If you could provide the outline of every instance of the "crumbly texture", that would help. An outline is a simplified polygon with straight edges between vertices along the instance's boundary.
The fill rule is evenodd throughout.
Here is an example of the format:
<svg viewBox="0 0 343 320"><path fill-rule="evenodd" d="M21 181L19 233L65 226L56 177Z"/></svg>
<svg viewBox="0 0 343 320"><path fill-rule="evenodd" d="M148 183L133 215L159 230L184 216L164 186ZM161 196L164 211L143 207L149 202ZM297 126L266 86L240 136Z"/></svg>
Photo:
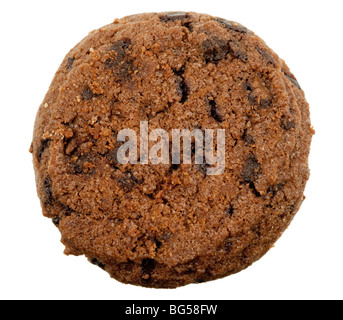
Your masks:
<svg viewBox="0 0 343 320"><path fill-rule="evenodd" d="M50 218L60 231L66 254L83 255L121 282L148 287L170 288L217 279L241 271L263 256L286 229L301 205L306 182L309 178L308 157L313 130L310 123L309 108L299 84L284 62L254 33L237 23L203 14L178 12L174 13L154 13L129 16L92 32L71 50L62 62L38 111L31 150L33 156L37 188L44 215ZM206 165L188 164L122 165L117 162L116 153L122 143L116 140L118 131L127 128L134 129L139 137L140 121L149 121L149 131L160 127L170 133L172 129L226 129L225 172L220 175L206 175Z"/></svg>

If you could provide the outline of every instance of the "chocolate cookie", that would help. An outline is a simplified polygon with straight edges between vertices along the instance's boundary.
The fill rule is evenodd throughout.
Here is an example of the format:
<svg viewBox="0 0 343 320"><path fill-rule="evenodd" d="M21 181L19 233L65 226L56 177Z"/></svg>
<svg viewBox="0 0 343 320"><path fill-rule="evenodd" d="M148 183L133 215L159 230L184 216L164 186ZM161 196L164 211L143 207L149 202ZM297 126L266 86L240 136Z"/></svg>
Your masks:
<svg viewBox="0 0 343 320"><path fill-rule="evenodd" d="M217 279L240 271L262 257L273 245L290 223L303 201L305 184L309 177L308 158L313 130L310 123L309 108L299 84L284 62L254 33L237 23L203 14L176 12L143 14L126 17L92 32L67 54L56 74L37 115L32 146L37 188L43 211L60 230L66 254L85 255L90 262L105 270L114 278L122 282L149 287L170 288ZM211 130L225 134L224 167L220 174L208 174L214 163L196 162L195 141L192 145L191 162L173 162L173 148L166 151L170 158L166 163L153 163L143 151L142 124L147 125L147 135L156 129L171 134L173 129L203 132ZM119 162L118 155L126 140L118 137L126 128L137 135L137 155L134 161ZM157 143L150 140L150 147Z"/></svg>

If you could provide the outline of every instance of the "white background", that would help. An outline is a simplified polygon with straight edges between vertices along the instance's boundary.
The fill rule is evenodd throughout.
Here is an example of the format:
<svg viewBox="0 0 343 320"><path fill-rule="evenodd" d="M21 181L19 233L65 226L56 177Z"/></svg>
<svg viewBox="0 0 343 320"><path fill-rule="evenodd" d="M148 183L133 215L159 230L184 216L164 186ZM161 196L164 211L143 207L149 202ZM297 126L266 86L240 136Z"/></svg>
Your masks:
<svg viewBox="0 0 343 320"><path fill-rule="evenodd" d="M342 0L313 1L297 0L277 1L257 0L193 1L131 1L69 1L1 1L0 14L1 49L0 54L0 138L1 197L0 218L0 299L343 299L343 293L343 210L342 206L343 190L343 141L342 126L343 113ZM311 177L305 192L307 198L291 225L274 247L260 260L244 271L221 280L169 290L146 289L122 284L110 278L107 273L87 262L85 257L64 256L59 232L49 219L43 217L36 194L32 161L29 151L36 112L62 59L72 47L91 31L126 15L144 12L181 10L207 13L239 22L255 32L289 65L305 92L311 109L312 123L316 131L313 141L310 159Z"/></svg>

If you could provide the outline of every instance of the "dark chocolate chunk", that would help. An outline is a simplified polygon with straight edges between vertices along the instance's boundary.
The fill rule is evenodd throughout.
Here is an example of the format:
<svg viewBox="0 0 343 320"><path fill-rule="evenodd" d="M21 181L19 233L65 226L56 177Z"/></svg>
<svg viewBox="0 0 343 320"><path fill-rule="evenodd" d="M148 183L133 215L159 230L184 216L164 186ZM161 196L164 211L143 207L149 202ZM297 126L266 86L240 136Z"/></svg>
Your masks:
<svg viewBox="0 0 343 320"><path fill-rule="evenodd" d="M286 78L294 84L297 88L301 89L301 88L296 78L291 74L287 72L283 71L284 74Z"/></svg>
<svg viewBox="0 0 343 320"><path fill-rule="evenodd" d="M170 12L165 15L161 16L160 19L163 22L173 21L180 20L184 20L190 17L189 16L187 13L183 12Z"/></svg>
<svg viewBox="0 0 343 320"><path fill-rule="evenodd" d="M186 22L182 24L183 26L189 30L189 32L193 32L193 23L191 22Z"/></svg>
<svg viewBox="0 0 343 320"><path fill-rule="evenodd" d="M180 101L181 103L185 103L186 102L188 98L189 90L184 78L182 77L181 77L179 82L178 80L178 86L177 90L179 95L181 96L181 100Z"/></svg>
<svg viewBox="0 0 343 320"><path fill-rule="evenodd" d="M248 185L251 190L256 197L261 197L261 195L259 191L257 190L255 185L254 182L249 182L249 185Z"/></svg>
<svg viewBox="0 0 343 320"><path fill-rule="evenodd" d="M141 266L142 274L144 275L148 275L149 277L150 278L153 271L154 271L155 267L155 260L153 259L144 259L142 262Z"/></svg>
<svg viewBox="0 0 343 320"><path fill-rule="evenodd" d="M61 210L61 214L65 215L66 216L72 216L70 215L74 212L76 212L68 206L69 205L64 204L61 202L59 202L58 205L60 206Z"/></svg>
<svg viewBox="0 0 343 320"><path fill-rule="evenodd" d="M223 246L225 251L228 252L230 252L232 248L232 240L229 236L228 238L224 240Z"/></svg>
<svg viewBox="0 0 343 320"><path fill-rule="evenodd" d="M55 216L52 220L52 221L54 224L54 225L58 226L60 222L60 218L58 214L57 216Z"/></svg>
<svg viewBox="0 0 343 320"><path fill-rule="evenodd" d="M275 62L273 57L271 56L265 51L259 47L256 47L256 49L266 61L274 66L275 66Z"/></svg>
<svg viewBox="0 0 343 320"><path fill-rule="evenodd" d="M113 58L112 63L117 63L117 64L121 63L124 59L126 55L126 53L131 44L131 40L127 38L123 38L125 39L120 40L115 43L110 47L110 51L113 51L115 54L115 58Z"/></svg>
<svg viewBox="0 0 343 320"><path fill-rule="evenodd" d="M211 117L215 119L218 122L223 122L225 119L220 109L218 108L214 99L207 99L208 103L210 107L210 113Z"/></svg>
<svg viewBox="0 0 343 320"><path fill-rule="evenodd" d="M87 86L82 92L82 96L81 94L82 100L86 101L91 99L95 96L91 89Z"/></svg>
<svg viewBox="0 0 343 320"><path fill-rule="evenodd" d="M118 181L122 188L123 188L127 191L131 191L137 184L141 184L143 182L139 180L129 171L127 171L119 177Z"/></svg>
<svg viewBox="0 0 343 320"><path fill-rule="evenodd" d="M248 55L247 53L237 41L230 41L229 45L230 47L230 52L232 56L240 60L245 63L248 61Z"/></svg>
<svg viewBox="0 0 343 320"><path fill-rule="evenodd" d="M254 88L252 84L248 81L246 81L243 85L244 89L247 91L249 104L252 106L258 106L259 111L260 110L269 108L272 104L272 97L271 93L268 88L264 86L260 79L257 83L256 79L255 82L256 88Z"/></svg>
<svg viewBox="0 0 343 320"><path fill-rule="evenodd" d="M130 39L125 38L119 41L118 41L110 47L109 52L113 53L113 57L110 58L105 61L105 66L113 71L113 72L119 80L130 79L132 74L134 70L134 64L132 60L129 55L129 50L132 45Z"/></svg>
<svg viewBox="0 0 343 320"><path fill-rule="evenodd" d="M288 215L293 216L295 213L296 208L294 204L292 205L291 205L283 211L283 213L278 216L278 217L282 219Z"/></svg>
<svg viewBox="0 0 343 320"><path fill-rule="evenodd" d="M37 156L40 163L43 154L46 148L48 148L50 144L51 140L52 139L46 138L48 139L43 139L41 142L41 143L37 152Z"/></svg>
<svg viewBox="0 0 343 320"><path fill-rule="evenodd" d="M233 215L234 211L234 207L230 204L229 206L224 212L225 215L229 215L231 217Z"/></svg>
<svg viewBox="0 0 343 320"><path fill-rule="evenodd" d="M259 107L260 111L262 109L267 109L272 105L272 101L268 99L260 99Z"/></svg>
<svg viewBox="0 0 343 320"><path fill-rule="evenodd" d="M242 140L248 144L249 145L253 145L255 143L253 137L249 134L247 133L247 129L244 129L244 132L242 136Z"/></svg>
<svg viewBox="0 0 343 320"><path fill-rule="evenodd" d="M89 155L85 155L83 156L79 156L74 162L74 160L70 162L70 164L71 170L73 174L90 174L94 173L95 168L94 170L92 163L94 160L94 158Z"/></svg>
<svg viewBox="0 0 343 320"><path fill-rule="evenodd" d="M171 172L180 168L180 164L172 164L170 167L169 171L170 169L170 173Z"/></svg>
<svg viewBox="0 0 343 320"><path fill-rule="evenodd" d="M218 38L219 37L214 36L214 37L208 39L203 42L202 45L203 56L206 63L206 64L211 62L215 64L219 62L220 60L225 59L228 54L229 54L230 50L229 42L226 40Z"/></svg>
<svg viewBox="0 0 343 320"><path fill-rule="evenodd" d="M252 106L255 106L257 103L257 99L255 95L254 96L253 92L249 92L248 97L249 104Z"/></svg>
<svg viewBox="0 0 343 320"><path fill-rule="evenodd" d="M185 65L183 65L179 70L175 69L172 69L174 74L177 76L181 76L179 77L183 76L184 72L185 74Z"/></svg>
<svg viewBox="0 0 343 320"><path fill-rule="evenodd" d="M257 178L259 174L261 167L254 155L250 155L247 160L245 164L245 166L242 175L244 182L254 182Z"/></svg>
<svg viewBox="0 0 343 320"><path fill-rule="evenodd" d="M248 92L248 100L250 104L250 105L254 106L256 102L256 98L253 93L253 89L252 86L249 81L246 81L243 85L244 89Z"/></svg>
<svg viewBox="0 0 343 320"><path fill-rule="evenodd" d="M253 226L250 228L251 231L256 234L259 239L261 236L261 226L258 224Z"/></svg>
<svg viewBox="0 0 343 320"><path fill-rule="evenodd" d="M248 33L248 29L245 27L237 23L229 21L225 19L220 18L216 18L215 21L219 23L222 26L228 30L231 30L239 33L246 34Z"/></svg>
<svg viewBox="0 0 343 320"><path fill-rule="evenodd" d="M154 239L156 246L156 250L155 248L156 254L161 247L162 245L162 242L157 239Z"/></svg>
<svg viewBox="0 0 343 320"><path fill-rule="evenodd" d="M54 200L52 188L52 182L50 176L46 177L43 183L43 187L45 198L45 204L49 205L53 205L54 204Z"/></svg>
<svg viewBox="0 0 343 320"><path fill-rule="evenodd" d="M67 60L67 68L69 71L72 67L75 60L75 58L73 57L69 57Z"/></svg>
<svg viewBox="0 0 343 320"><path fill-rule="evenodd" d="M184 74L185 70L185 66L183 66L178 70L173 69L173 71L176 77L177 89L178 94L181 96L181 100L180 101L181 103L185 103L187 101L189 93L189 89L185 81Z"/></svg>
<svg viewBox="0 0 343 320"><path fill-rule="evenodd" d="M267 190L267 193L271 193L271 197L274 198L278 191L279 191L283 188L286 183L285 182L281 182L283 183L280 183L276 185L269 186Z"/></svg>
<svg viewBox="0 0 343 320"><path fill-rule="evenodd" d="M104 264L96 258L92 258L94 259L91 259L91 263L101 268L101 269L105 269L105 264Z"/></svg>
<svg viewBox="0 0 343 320"><path fill-rule="evenodd" d="M288 130L292 129L296 127L296 123L290 120L286 115L282 115L280 120L281 126L284 130Z"/></svg>
<svg viewBox="0 0 343 320"><path fill-rule="evenodd" d="M206 176L207 174L207 168L211 167L210 166L208 163L205 163L201 164L196 164L195 166L198 172L199 171L202 175Z"/></svg>

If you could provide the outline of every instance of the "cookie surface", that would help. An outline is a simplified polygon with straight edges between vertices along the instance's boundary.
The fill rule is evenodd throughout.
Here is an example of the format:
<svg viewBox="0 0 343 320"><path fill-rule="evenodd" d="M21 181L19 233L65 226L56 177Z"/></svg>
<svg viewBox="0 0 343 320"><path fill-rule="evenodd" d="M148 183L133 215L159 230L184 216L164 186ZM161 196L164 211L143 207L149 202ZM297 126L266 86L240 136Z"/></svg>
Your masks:
<svg viewBox="0 0 343 320"><path fill-rule="evenodd" d="M92 32L68 53L56 74L37 114L31 151L33 155L37 189L44 215L50 218L60 231L66 254L83 255L121 282L149 287L172 288L192 283L213 280L241 271L263 256L287 228L302 203L305 184L309 177L308 157L313 130L310 123L309 108L299 84L284 62L256 35L239 24L204 14L176 12L143 14L123 18ZM206 170L209 165L189 164L120 164L116 155L123 142L118 141L118 131L129 128L139 135L141 121L149 122L149 130L160 129L170 132L174 129L225 129L225 171L219 175L208 175Z"/></svg>

